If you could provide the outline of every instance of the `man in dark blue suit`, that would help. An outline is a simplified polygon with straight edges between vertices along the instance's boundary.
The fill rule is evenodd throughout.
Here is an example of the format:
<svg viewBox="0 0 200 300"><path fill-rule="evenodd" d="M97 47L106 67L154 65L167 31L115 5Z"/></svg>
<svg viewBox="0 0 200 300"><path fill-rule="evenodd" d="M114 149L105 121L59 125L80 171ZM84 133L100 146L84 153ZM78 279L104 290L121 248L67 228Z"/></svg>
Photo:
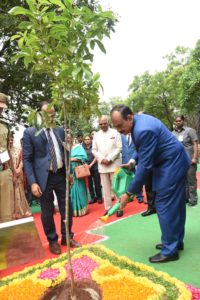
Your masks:
<svg viewBox="0 0 200 300"><path fill-rule="evenodd" d="M124 105L117 105L111 111L111 117L114 127L121 133L128 134L130 131L138 156L138 165L134 179L129 186L126 194L122 195L120 200L122 209L126 205L130 195L138 193L141 189L148 175L152 172L152 188L156 193L155 203L162 234L162 244L155 245L157 249L161 249L161 252L149 258L150 263L162 263L179 259L178 250L183 250L184 244L183 245L186 213L186 195L185 191L186 185L186 174L191 162L185 151L183 146L164 125L161 121L151 116L144 114L133 115L131 109Z"/></svg>
<svg viewBox="0 0 200 300"><path fill-rule="evenodd" d="M54 199L53 190L57 197L59 209L61 217L61 236L62 234L61 244L66 246L66 230L64 222L65 218L66 180L66 173L64 163L64 151L62 142L65 140L65 136L63 127L56 128L45 128L37 135L37 128L31 127L24 130L23 143L23 158L24 168L27 180L31 187L32 194L36 197L40 199L41 211L41 217L43 228L49 243L49 248L52 253L57 254L61 253L60 245L58 243L58 237L56 230L53 216L54 210ZM50 127L53 122L55 115L55 111L53 107L49 109L49 103L45 101L39 104L38 110L44 112ZM72 214L71 201L69 201L69 222L70 244L71 247L77 247L81 245L73 239L73 234L71 230L72 226Z"/></svg>

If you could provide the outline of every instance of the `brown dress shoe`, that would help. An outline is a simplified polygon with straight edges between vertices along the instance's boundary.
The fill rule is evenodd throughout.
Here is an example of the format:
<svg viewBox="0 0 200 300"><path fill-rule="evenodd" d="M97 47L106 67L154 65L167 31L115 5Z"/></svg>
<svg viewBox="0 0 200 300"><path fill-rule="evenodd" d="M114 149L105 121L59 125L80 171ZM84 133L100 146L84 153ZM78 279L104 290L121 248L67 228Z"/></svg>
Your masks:
<svg viewBox="0 0 200 300"><path fill-rule="evenodd" d="M75 248L83 246L78 242L71 238L70 241L70 247ZM62 239L61 241L61 245L62 245L66 246L67 244L66 239Z"/></svg>
<svg viewBox="0 0 200 300"><path fill-rule="evenodd" d="M73 239L70 239L70 247L77 248L77 247L81 247L82 245L78 242Z"/></svg>
<svg viewBox="0 0 200 300"><path fill-rule="evenodd" d="M58 255L61 254L61 249L58 243L56 242L52 243L49 244L49 249L51 253Z"/></svg>

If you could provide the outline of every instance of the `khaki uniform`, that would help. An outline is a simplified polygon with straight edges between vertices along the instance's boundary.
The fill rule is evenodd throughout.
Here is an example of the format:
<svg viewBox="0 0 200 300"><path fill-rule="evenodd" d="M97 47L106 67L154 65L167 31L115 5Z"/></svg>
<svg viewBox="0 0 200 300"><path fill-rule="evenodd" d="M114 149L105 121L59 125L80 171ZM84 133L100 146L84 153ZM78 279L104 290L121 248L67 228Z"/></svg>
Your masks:
<svg viewBox="0 0 200 300"><path fill-rule="evenodd" d="M12 220L13 213L14 209L14 201L13 182L13 177L12 172L10 168L5 169L3 165L0 162L0 223ZM0 152L7 150L8 129L8 126L5 121L1 120L0 121Z"/></svg>

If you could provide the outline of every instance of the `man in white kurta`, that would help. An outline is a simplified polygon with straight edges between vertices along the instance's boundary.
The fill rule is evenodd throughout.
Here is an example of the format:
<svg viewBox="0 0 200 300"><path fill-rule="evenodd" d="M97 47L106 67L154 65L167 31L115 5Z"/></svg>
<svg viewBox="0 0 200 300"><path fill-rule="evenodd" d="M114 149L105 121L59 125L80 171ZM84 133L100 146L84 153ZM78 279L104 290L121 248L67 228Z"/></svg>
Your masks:
<svg viewBox="0 0 200 300"><path fill-rule="evenodd" d="M111 199L112 197L112 184L113 176L115 168L120 166L121 162L121 152L122 148L121 137L119 133L114 129L110 128L108 120L106 116L102 116L99 120L99 124L100 130L94 135L93 142L92 150L93 154L97 159L98 163L98 169L100 174L102 187L103 189L104 201L105 209L106 211L110 209L112 205Z"/></svg>

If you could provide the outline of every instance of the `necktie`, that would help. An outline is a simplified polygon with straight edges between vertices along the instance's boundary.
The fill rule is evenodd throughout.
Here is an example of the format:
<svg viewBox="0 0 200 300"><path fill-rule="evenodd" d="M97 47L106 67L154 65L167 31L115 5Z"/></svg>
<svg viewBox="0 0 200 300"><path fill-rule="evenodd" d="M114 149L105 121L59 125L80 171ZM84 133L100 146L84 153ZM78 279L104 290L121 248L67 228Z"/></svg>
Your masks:
<svg viewBox="0 0 200 300"><path fill-rule="evenodd" d="M54 145L50 132L50 128L47 128L47 135L49 144L51 157L52 163L52 169L54 173L57 172L58 168L57 163L56 154Z"/></svg>
<svg viewBox="0 0 200 300"><path fill-rule="evenodd" d="M131 137L129 133L128 135L128 145L132 144L131 143Z"/></svg>

